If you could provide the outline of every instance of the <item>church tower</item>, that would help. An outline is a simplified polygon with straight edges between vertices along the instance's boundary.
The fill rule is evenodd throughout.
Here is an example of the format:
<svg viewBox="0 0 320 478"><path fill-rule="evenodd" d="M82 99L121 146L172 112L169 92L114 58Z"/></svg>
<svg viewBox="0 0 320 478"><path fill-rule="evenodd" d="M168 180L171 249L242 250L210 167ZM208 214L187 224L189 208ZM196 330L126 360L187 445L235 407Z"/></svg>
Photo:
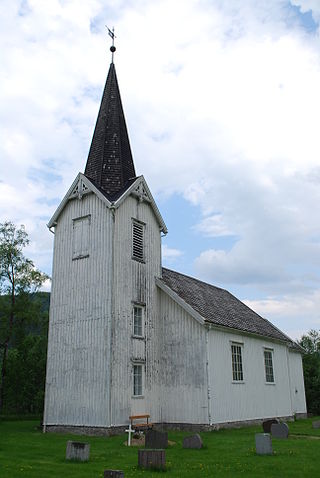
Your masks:
<svg viewBox="0 0 320 478"><path fill-rule="evenodd" d="M143 176L136 176L114 63L111 61L84 174L79 173L47 226L55 234L48 348L44 426L51 429L94 428L108 429L112 427L126 425L130 414L150 413L154 419L159 419L158 367L159 352L155 337L159 332L156 318L157 294L155 279L161 277L161 236L167 229Z"/></svg>

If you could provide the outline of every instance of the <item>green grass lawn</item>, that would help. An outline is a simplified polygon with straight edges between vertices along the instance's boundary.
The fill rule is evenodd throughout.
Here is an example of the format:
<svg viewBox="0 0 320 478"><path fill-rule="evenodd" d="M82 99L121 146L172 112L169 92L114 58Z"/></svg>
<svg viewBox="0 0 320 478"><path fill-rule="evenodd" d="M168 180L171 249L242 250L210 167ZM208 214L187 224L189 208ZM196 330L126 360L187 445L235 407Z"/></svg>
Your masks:
<svg viewBox="0 0 320 478"><path fill-rule="evenodd" d="M320 477L320 430L312 429L312 419L289 422L290 435L288 440L273 439L274 456L256 456L254 434L262 431L262 427L250 427L233 430L224 430L201 433L205 448L198 450L186 450L182 448L182 440L186 433L178 432L169 432L169 440L176 442L166 450L167 472L140 470L137 466L137 447L128 448L124 444L126 435L105 438L89 437L48 433L44 434L39 430L39 421L0 421L0 478L26 477L75 478L84 478L103 477L103 469L122 469L127 477L158 477L163 475L167 477L264 477L299 477L303 478ZM91 446L89 463L65 462L66 441L71 439L89 442Z"/></svg>

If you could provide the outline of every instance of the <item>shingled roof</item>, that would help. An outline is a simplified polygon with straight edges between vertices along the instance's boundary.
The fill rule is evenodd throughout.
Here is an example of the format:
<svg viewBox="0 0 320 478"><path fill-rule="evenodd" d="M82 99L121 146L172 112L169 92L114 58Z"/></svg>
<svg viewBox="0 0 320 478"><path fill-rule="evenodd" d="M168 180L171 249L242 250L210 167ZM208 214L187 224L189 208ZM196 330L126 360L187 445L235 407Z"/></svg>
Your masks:
<svg viewBox="0 0 320 478"><path fill-rule="evenodd" d="M285 341L295 348L297 348L297 344L290 339L267 320L263 318L226 290L214 286L196 279L162 267L162 282L166 285L190 306L203 317L206 322L244 332L251 333L278 340Z"/></svg>
<svg viewBox="0 0 320 478"><path fill-rule="evenodd" d="M117 79L114 63L111 63L108 74L103 94L85 170L85 174L93 183L108 199L113 201L129 187L136 175L130 145Z"/></svg>

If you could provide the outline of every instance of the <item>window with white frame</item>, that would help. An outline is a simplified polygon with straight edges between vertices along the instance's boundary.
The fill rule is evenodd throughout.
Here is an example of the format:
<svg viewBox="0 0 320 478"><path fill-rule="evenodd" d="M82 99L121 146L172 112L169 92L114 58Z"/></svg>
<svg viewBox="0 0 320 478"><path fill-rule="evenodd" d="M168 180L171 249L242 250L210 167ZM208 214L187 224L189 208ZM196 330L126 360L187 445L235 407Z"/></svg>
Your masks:
<svg viewBox="0 0 320 478"><path fill-rule="evenodd" d="M73 249L73 253L72 258L75 259L79 259L84 258L89 256L89 246L90 242L89 237L91 217L90 215L85 216L73 219L73 241L72 245Z"/></svg>
<svg viewBox="0 0 320 478"><path fill-rule="evenodd" d="M232 366L232 375L233 381L243 381L243 373L242 352L242 344L234 343L231 344Z"/></svg>
<svg viewBox="0 0 320 478"><path fill-rule="evenodd" d="M143 262L145 257L144 252L144 234L145 224L142 223L135 220L133 220L132 223L132 258L138 261Z"/></svg>
<svg viewBox="0 0 320 478"><path fill-rule="evenodd" d="M268 383L274 383L274 379L273 362L273 351L270 349L266 349L265 348L264 353L265 374L267 384Z"/></svg>
<svg viewBox="0 0 320 478"><path fill-rule="evenodd" d="M143 394L143 365L141 364L134 364L133 367L133 396L142 396Z"/></svg>
<svg viewBox="0 0 320 478"><path fill-rule="evenodd" d="M134 305L133 308L133 335L136 337L143 337L144 335L144 307L138 305Z"/></svg>

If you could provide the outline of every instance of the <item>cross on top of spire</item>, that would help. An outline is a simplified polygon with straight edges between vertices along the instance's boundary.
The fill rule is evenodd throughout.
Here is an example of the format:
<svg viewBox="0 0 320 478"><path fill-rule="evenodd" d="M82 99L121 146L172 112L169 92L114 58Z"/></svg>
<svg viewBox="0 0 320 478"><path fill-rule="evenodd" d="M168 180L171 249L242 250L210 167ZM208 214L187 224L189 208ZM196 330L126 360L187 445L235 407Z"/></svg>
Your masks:
<svg viewBox="0 0 320 478"><path fill-rule="evenodd" d="M109 35L112 39L112 47L111 45L110 50L112 54L112 61L111 61L113 64L114 54L115 50L116 52L116 47L114 45L114 40L116 37L114 33L114 26L111 31L106 25L107 30L108 28L108 33Z"/></svg>

